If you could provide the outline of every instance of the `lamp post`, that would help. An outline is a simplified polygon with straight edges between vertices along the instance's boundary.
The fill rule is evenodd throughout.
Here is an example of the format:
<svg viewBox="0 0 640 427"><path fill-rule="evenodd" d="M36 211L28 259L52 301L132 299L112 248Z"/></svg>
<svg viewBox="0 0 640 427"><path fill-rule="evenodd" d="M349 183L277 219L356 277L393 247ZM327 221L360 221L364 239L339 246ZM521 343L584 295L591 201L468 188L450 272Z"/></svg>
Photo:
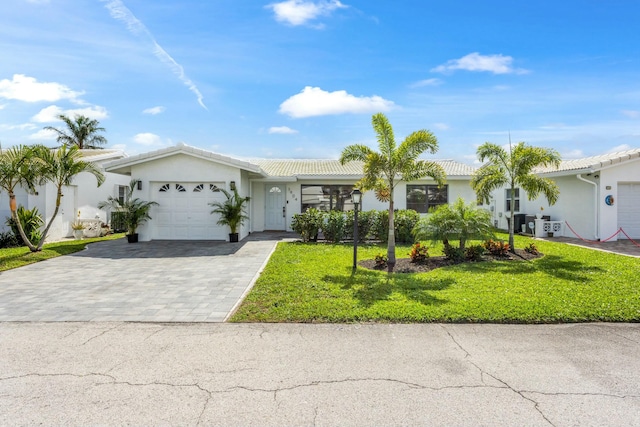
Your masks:
<svg viewBox="0 0 640 427"><path fill-rule="evenodd" d="M358 206L360 203L362 194L360 190L356 188L352 191L351 195L354 206L354 229L353 234L354 244L353 267L353 271L355 272L357 265L357 256L358 234Z"/></svg>

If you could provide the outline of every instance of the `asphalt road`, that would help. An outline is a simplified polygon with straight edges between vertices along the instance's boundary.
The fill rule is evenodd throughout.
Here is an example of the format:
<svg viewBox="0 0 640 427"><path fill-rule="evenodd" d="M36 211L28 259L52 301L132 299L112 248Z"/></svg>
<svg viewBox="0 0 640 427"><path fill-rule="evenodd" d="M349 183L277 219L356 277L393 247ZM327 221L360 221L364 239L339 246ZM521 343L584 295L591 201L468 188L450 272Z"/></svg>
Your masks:
<svg viewBox="0 0 640 427"><path fill-rule="evenodd" d="M227 324L79 323L5 323L0 323L0 425L82 425L367 426L372 425L493 426L640 426L640 324L496 325L373 325Z"/></svg>

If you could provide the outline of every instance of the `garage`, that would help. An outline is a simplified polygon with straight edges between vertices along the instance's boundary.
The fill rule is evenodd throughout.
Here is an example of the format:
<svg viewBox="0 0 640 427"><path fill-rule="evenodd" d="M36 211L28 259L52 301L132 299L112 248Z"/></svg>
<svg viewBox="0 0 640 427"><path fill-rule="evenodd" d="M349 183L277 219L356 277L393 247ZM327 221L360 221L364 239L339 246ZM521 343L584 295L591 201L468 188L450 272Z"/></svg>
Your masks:
<svg viewBox="0 0 640 427"><path fill-rule="evenodd" d="M164 240L225 240L228 234L228 227L217 225L218 216L210 213L213 208L208 204L215 201L225 201L225 195L216 189L225 187L223 182L156 182L151 185L155 200L159 205L154 207L151 215L153 219L153 239Z"/></svg>
<svg viewBox="0 0 640 427"><path fill-rule="evenodd" d="M618 185L618 198L617 202L618 208L618 227L623 229L632 239L640 238L640 183L636 182L637 183L622 183ZM625 238L627 237L621 234L619 238Z"/></svg>

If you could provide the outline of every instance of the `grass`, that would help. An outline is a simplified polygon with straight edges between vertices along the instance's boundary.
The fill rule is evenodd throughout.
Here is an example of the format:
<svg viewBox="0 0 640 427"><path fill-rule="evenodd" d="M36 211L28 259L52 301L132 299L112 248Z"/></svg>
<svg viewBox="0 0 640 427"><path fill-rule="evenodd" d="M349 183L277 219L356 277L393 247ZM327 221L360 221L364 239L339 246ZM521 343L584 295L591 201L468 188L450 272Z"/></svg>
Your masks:
<svg viewBox="0 0 640 427"><path fill-rule="evenodd" d="M8 248L0 249L0 272L23 266L59 256L69 254L83 250L88 244L100 241L119 239L123 237L125 233L113 234L104 237L64 241L45 244L42 251L38 252L32 252L26 247Z"/></svg>
<svg viewBox="0 0 640 427"><path fill-rule="evenodd" d="M467 263L438 269L425 273L388 275L384 272L360 268L352 275L352 245L280 243L260 278L230 321L237 322L456 322L535 323L602 321L636 322L640 320L640 296L639 259L601 252L554 242L536 241L536 245L545 256L532 261L506 261ZM359 259L371 259L386 248L375 246L359 248ZM516 248L522 248L532 239L516 235ZM410 246L398 246L397 257L406 257ZM438 255L442 248L430 248L431 255Z"/></svg>

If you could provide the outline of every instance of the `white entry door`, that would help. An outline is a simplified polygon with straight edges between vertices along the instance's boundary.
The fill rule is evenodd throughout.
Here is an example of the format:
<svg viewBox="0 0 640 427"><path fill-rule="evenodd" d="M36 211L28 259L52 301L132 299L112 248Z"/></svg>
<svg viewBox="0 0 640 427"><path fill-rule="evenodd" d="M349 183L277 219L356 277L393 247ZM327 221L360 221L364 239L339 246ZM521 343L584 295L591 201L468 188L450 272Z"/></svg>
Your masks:
<svg viewBox="0 0 640 427"><path fill-rule="evenodd" d="M266 195L265 230L286 230L286 200L285 185L266 184L265 189Z"/></svg>

